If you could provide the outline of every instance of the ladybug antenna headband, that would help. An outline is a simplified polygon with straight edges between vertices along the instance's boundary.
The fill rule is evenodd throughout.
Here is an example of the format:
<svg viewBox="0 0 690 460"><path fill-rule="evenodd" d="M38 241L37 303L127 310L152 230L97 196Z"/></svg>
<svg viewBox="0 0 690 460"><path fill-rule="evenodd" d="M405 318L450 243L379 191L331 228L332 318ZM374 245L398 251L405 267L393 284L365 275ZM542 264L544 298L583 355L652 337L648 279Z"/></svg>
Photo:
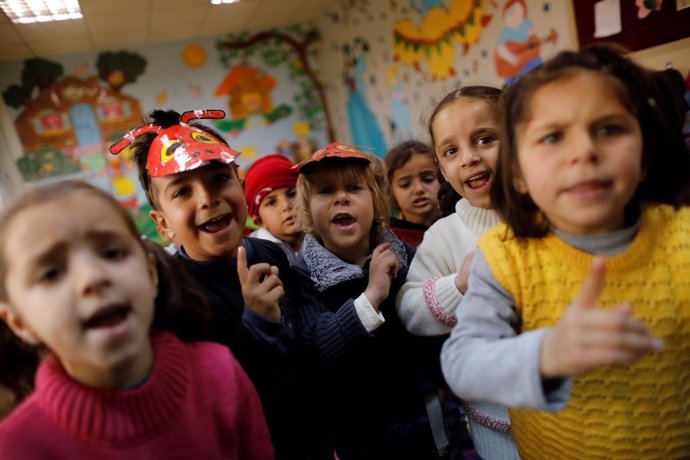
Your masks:
<svg viewBox="0 0 690 460"><path fill-rule="evenodd" d="M152 132L158 134L163 128L157 125L149 124L133 129L126 134L117 142L110 146L110 152L115 155L121 152L126 147L133 142L139 137L147 133ZM194 110L183 112L180 117L180 124L184 124L187 125L189 121L197 119L221 119L225 117L225 112L222 110Z"/></svg>
<svg viewBox="0 0 690 460"><path fill-rule="evenodd" d="M156 135L149 148L146 161L146 167L150 176L155 177L170 175L192 170L205 165L213 161L218 161L225 164L231 164L240 153L231 148L216 136L202 129L188 124L191 120L200 119L219 119L224 118L225 112L221 110L196 110L182 113L178 124L164 128L158 125L151 124L137 128L129 132L119 141L110 147L111 153L117 154L141 136L148 133L152 133Z"/></svg>

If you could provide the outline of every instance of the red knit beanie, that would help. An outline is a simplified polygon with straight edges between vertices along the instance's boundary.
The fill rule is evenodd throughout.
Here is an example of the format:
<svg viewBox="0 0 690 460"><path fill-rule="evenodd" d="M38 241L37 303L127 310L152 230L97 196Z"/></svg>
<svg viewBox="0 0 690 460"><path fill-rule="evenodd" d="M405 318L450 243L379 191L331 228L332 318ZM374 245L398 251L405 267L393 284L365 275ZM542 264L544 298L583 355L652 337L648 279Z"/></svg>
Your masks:
<svg viewBox="0 0 690 460"><path fill-rule="evenodd" d="M294 163L286 157L280 154L271 154L254 161L246 171L244 180L245 200L248 206L250 216L254 216L258 214L259 205L266 195L275 189L283 187L295 187L297 181L298 173L296 169L293 169Z"/></svg>

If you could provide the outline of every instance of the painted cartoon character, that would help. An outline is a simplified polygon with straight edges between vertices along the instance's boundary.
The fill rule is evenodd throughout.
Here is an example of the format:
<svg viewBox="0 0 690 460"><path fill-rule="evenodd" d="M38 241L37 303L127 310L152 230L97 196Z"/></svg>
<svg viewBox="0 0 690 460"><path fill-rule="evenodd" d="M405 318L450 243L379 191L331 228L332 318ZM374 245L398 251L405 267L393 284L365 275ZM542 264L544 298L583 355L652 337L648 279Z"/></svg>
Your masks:
<svg viewBox="0 0 690 460"><path fill-rule="evenodd" d="M497 74L506 79L506 83L510 85L522 75L543 62L541 55L541 44L550 41L555 42L558 37L556 31L552 29L550 35L544 39L540 39L533 31L532 22L527 17L527 7L524 0L508 0L503 7L503 17L505 26L499 36L495 56L495 62Z"/></svg>

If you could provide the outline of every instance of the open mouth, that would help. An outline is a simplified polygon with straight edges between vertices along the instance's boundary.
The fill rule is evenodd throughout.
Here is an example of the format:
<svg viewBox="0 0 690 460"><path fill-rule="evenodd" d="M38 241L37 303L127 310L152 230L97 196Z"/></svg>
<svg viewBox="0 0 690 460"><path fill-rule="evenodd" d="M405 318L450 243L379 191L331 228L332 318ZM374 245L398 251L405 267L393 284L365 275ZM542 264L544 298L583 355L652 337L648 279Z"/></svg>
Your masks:
<svg viewBox="0 0 690 460"><path fill-rule="evenodd" d="M565 190L569 194L577 196L588 197L594 196L604 192L611 184L612 182L595 180L585 181L573 185L569 187Z"/></svg>
<svg viewBox="0 0 690 460"><path fill-rule="evenodd" d="M491 178L491 174L487 172L483 172L478 174L477 174L468 178L465 182L469 188L475 190L480 189L488 184Z"/></svg>
<svg viewBox="0 0 690 460"><path fill-rule="evenodd" d="M422 207L427 205L430 203L430 199L426 197L420 197L422 198L418 198L413 201L413 205L416 207Z"/></svg>
<svg viewBox="0 0 690 460"><path fill-rule="evenodd" d="M131 310L129 306L118 305L106 307L100 310L83 323L86 329L92 329L111 328L121 323L126 320Z"/></svg>
<svg viewBox="0 0 690 460"><path fill-rule="evenodd" d="M338 226L343 227L347 227L354 224L356 220L352 215L345 213L338 213L333 217L332 223Z"/></svg>
<svg viewBox="0 0 690 460"><path fill-rule="evenodd" d="M221 231L225 229L230 225L231 221L231 214L223 214L207 221L200 225L199 228L203 231L209 233L216 233Z"/></svg>

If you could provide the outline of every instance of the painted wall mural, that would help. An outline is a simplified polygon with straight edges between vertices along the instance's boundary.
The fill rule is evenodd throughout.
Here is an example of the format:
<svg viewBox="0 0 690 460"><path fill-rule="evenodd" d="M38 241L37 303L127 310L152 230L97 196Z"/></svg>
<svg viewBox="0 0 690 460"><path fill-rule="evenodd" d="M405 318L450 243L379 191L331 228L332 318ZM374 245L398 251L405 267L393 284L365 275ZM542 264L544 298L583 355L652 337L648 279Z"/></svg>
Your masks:
<svg viewBox="0 0 690 460"><path fill-rule="evenodd" d="M114 194L138 216L142 216L140 227L148 237L156 237L155 227L143 228L150 223L145 195L141 189L128 150L115 157L107 153L108 146L126 132L144 123L145 114L154 109L172 109L180 112L196 109L224 109L227 115L217 126L233 148L242 152L237 161L243 171L257 158L278 151L281 144L286 154L306 155L329 142L331 125L325 110L325 94L317 76L315 55L320 34L313 25L238 36L211 37L198 40L137 47L136 51L129 50L61 56L50 60L39 59L0 63L0 86L10 119L15 120L23 152L12 152L12 160L22 172L24 180L37 183L75 177L86 179Z"/></svg>
<svg viewBox="0 0 690 460"><path fill-rule="evenodd" d="M216 127L233 135L239 130L247 129L246 120L248 115L261 122L260 117L267 123L272 123L293 114L292 131L296 138L283 138L276 143L275 151L289 153L295 161L313 151L311 147L319 143L313 137L314 132L324 131L328 140L333 140L333 126L327 108L326 94L314 66L317 49L321 36L318 28L297 25L286 28L269 30L256 33L241 33L228 36L224 39L216 41L221 63L230 70L214 95L229 94L233 122L217 121ZM271 93L277 81L272 74L280 70L285 71L298 90L293 92L292 105L284 103L274 108L271 102Z"/></svg>
<svg viewBox="0 0 690 460"><path fill-rule="evenodd" d="M380 133L383 145L390 146L411 138L428 141L427 119L436 103L448 92L462 85L479 84L503 87L531 66L565 48L573 47L566 3L547 0L392 0L382 2L367 0L338 0L320 22L324 49L320 66L329 100L337 139L369 147L373 142L360 141L362 135L358 126L365 124L372 133ZM353 88L362 87L365 92L355 97L359 102L353 102ZM352 116L355 103L360 107L358 115Z"/></svg>

